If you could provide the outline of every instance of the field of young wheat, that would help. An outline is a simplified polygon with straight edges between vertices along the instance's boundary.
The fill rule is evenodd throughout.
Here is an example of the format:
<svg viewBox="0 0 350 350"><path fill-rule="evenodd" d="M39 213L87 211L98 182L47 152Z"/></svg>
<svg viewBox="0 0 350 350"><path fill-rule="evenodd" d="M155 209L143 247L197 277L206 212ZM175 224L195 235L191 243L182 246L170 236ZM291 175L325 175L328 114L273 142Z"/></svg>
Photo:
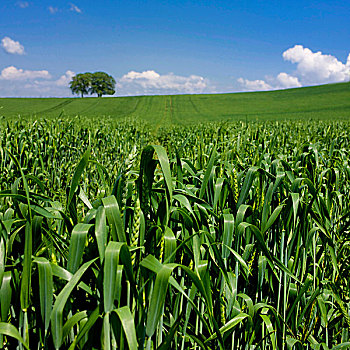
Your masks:
<svg viewBox="0 0 350 350"><path fill-rule="evenodd" d="M350 345L350 164L350 126L348 122L312 121L210 123L188 127L173 126L156 130L139 122L117 123L112 120L66 118L2 122L0 132L0 349L203 349L347 349Z"/></svg>

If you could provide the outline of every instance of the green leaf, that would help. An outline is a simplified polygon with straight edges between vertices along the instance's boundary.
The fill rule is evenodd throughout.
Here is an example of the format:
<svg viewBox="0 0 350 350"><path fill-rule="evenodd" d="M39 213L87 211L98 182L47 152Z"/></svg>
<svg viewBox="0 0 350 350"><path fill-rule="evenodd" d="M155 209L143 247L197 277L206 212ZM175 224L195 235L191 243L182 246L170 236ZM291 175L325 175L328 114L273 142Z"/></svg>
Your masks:
<svg viewBox="0 0 350 350"><path fill-rule="evenodd" d="M273 325L269 316L265 314L261 314L260 316L263 320L266 325L267 329L269 333L271 342L272 344L273 350L275 350L277 349L276 338L276 331L273 327Z"/></svg>
<svg viewBox="0 0 350 350"><path fill-rule="evenodd" d="M237 204L237 208L239 208L245 201L248 195L252 185L253 181L258 170L258 168L256 167L251 167L248 171L245 177L240 193Z"/></svg>
<svg viewBox="0 0 350 350"><path fill-rule="evenodd" d="M219 329L220 332L222 336L227 332L229 331L242 322L247 318L249 318L251 317L247 314L241 312L229 321L223 326ZM206 340L205 342L208 342L212 340L217 338L217 334L215 333Z"/></svg>
<svg viewBox="0 0 350 350"><path fill-rule="evenodd" d="M110 241L107 247L105 252L104 271L103 287L104 299L104 310L106 313L112 311L114 307L113 302L114 304L114 300L116 293L116 285L117 269L119 262L119 255L121 247L121 243L117 242Z"/></svg>
<svg viewBox="0 0 350 350"><path fill-rule="evenodd" d="M284 206L285 205L279 205L273 212L269 218L265 226L262 231L263 234L271 227L278 217Z"/></svg>
<svg viewBox="0 0 350 350"><path fill-rule="evenodd" d="M225 260L229 255L229 248L231 247L233 239L234 227L235 225L234 220L234 216L231 214L223 214L224 224L224 230L222 240L223 244L222 251L222 256Z"/></svg>
<svg viewBox="0 0 350 350"><path fill-rule="evenodd" d="M271 266L272 270L273 271L274 271L274 267L273 263L275 263L281 270L285 272L296 281L300 282L298 278L294 275L293 275L289 269L280 262L277 258L272 255L268 249L264 240L261 232L256 226L246 222L241 222L238 227L238 231L239 231L241 235L248 226L254 234L256 238L260 248L266 257L270 266Z"/></svg>
<svg viewBox="0 0 350 350"><path fill-rule="evenodd" d="M65 339L73 327L77 324L82 320L89 317L88 316L87 311L83 311L79 312L74 315L67 320L63 327L62 335L62 339L65 340Z"/></svg>
<svg viewBox="0 0 350 350"><path fill-rule="evenodd" d="M164 237L164 261L171 263L174 261L175 258L176 257L171 255L175 252L177 244L175 235L174 234L172 230L168 227L165 228Z"/></svg>
<svg viewBox="0 0 350 350"><path fill-rule="evenodd" d="M82 265L76 273L72 277L62 290L57 297L55 302L53 306L51 317L51 329L54 345L57 350L61 347L62 341L63 332L62 321L63 310L66 303L72 291L82 276L87 270L90 266L97 258L89 261Z"/></svg>
<svg viewBox="0 0 350 350"><path fill-rule="evenodd" d="M182 321L183 315L183 313L180 313L179 317L177 319L173 324L166 335L166 337L165 338L157 349L158 350L166 350L171 349L171 344L174 339L174 337Z"/></svg>
<svg viewBox="0 0 350 350"><path fill-rule="evenodd" d="M125 242L127 242L126 237L124 230L124 227L119 208L116 198L114 196L110 196L108 197L102 199L102 200L105 210L107 218L108 221L111 228L112 237L114 241Z"/></svg>
<svg viewBox="0 0 350 350"><path fill-rule="evenodd" d="M67 207L68 209L72 201L74 195L78 187L81 176L88 163L90 155L90 145L83 155L74 172L70 187L69 188L69 192L67 200Z"/></svg>
<svg viewBox="0 0 350 350"><path fill-rule="evenodd" d="M347 342L340 344L332 348L332 350L342 350L349 349L350 347L350 342Z"/></svg>
<svg viewBox="0 0 350 350"><path fill-rule="evenodd" d="M165 181L167 192L169 199L169 205L171 204L172 200L172 191L173 193L172 186L172 180L169 161L167 154L163 146L157 145L153 145L152 147L157 154L158 158L163 174Z"/></svg>
<svg viewBox="0 0 350 350"><path fill-rule="evenodd" d="M24 253L23 270L21 280L21 287L20 298L21 306L22 310L26 310L29 306L29 300L31 288L31 279L32 257L32 222L27 222L25 228L25 238Z"/></svg>
<svg viewBox="0 0 350 350"><path fill-rule="evenodd" d="M155 331L161 315L165 300L168 284L169 278L175 266L168 264L162 266L162 269L158 272L152 293L149 303L149 308L147 316L146 327L146 334L148 338L152 337Z"/></svg>
<svg viewBox="0 0 350 350"><path fill-rule="evenodd" d="M11 324L3 322L0 322L0 334L1 334L14 338L20 342L27 350L29 350L29 348L25 343L23 339L18 331L16 327Z"/></svg>
<svg viewBox="0 0 350 350"><path fill-rule="evenodd" d="M103 320L103 327L101 339L101 347L105 350L110 350L111 348L111 340L112 342L111 334L110 315L110 313L108 312L104 315Z"/></svg>
<svg viewBox="0 0 350 350"><path fill-rule="evenodd" d="M118 316L121 322L128 343L129 349L138 349L138 345L135 326L134 319L128 306L126 306L119 308L114 310L114 311Z"/></svg>
<svg viewBox="0 0 350 350"><path fill-rule="evenodd" d="M34 260L37 263L39 272L39 287L40 305L41 315L44 322L45 328L45 333L49 326L52 308L53 294L53 278L51 266L48 260L41 257Z"/></svg>
<svg viewBox="0 0 350 350"><path fill-rule="evenodd" d="M93 226L90 224L79 223L74 227L71 235L69 248L67 269L74 274L78 270L84 251L86 243L88 231Z"/></svg>
<svg viewBox="0 0 350 350"><path fill-rule="evenodd" d="M5 260L6 254L5 245L5 241L1 235L1 232L2 228L0 225L0 286L1 288L4 273L5 267Z"/></svg>
<svg viewBox="0 0 350 350"><path fill-rule="evenodd" d="M11 282L12 276L10 271L5 271L3 278L2 284L0 290L0 308L1 312L0 317L0 321L2 321L6 322L8 318L8 312L10 308L11 303L12 293Z"/></svg>
<svg viewBox="0 0 350 350"><path fill-rule="evenodd" d="M99 254L101 265L104 259L105 251L107 243L108 234L106 222L106 215L105 210L103 206L100 206L97 210L94 230L95 228L95 233Z"/></svg>
<svg viewBox="0 0 350 350"><path fill-rule="evenodd" d="M302 286L299 293L298 294L297 298L294 301L292 305L289 309L289 311L286 318L286 321L287 323L291 316L292 317L294 309L297 307L298 303L300 300L308 290L313 280L312 276L309 273L306 277L306 279L302 285Z"/></svg>
<svg viewBox="0 0 350 350"><path fill-rule="evenodd" d="M211 153L209 161L207 165L207 168L205 172L203 180L201 186L199 194L199 198L202 199L206 191L208 182L213 168L216 157L217 156L216 147L214 147Z"/></svg>
<svg viewBox="0 0 350 350"><path fill-rule="evenodd" d="M77 336L69 348L69 350L74 350L77 345L89 331L93 326L96 322L100 316L99 313L99 306L97 306L94 311L90 314L88 320L80 330Z"/></svg>

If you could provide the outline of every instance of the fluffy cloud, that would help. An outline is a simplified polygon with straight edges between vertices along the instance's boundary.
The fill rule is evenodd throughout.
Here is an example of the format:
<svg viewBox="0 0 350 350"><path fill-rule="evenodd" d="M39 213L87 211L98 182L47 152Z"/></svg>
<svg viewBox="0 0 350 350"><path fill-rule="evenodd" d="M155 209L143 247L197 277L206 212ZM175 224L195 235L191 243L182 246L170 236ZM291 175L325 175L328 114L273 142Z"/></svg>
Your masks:
<svg viewBox="0 0 350 350"><path fill-rule="evenodd" d="M67 70L64 74L57 78L53 78L49 72L45 70L37 71L19 69L15 67L11 66L2 70L0 76L0 96L5 97L64 97L71 96L71 92L69 88L69 83L71 79L75 74L72 70Z"/></svg>
<svg viewBox="0 0 350 350"><path fill-rule="evenodd" d="M345 65L335 57L331 55L325 54L319 51L317 52L312 52L311 50L300 45L295 45L295 46L285 51L283 54L283 59L292 63L297 64L296 75L300 77L305 84L316 84L337 82L346 81L350 76L350 54Z"/></svg>
<svg viewBox="0 0 350 350"><path fill-rule="evenodd" d="M7 53L14 54L22 55L26 52L24 52L24 47L17 41L15 41L8 37L4 37L1 41L1 45Z"/></svg>
<svg viewBox="0 0 350 350"><path fill-rule="evenodd" d="M72 70L67 70L65 74L60 77L56 82L56 85L59 86L66 86L66 88L71 80L72 80L73 76L75 76L75 72L71 71Z"/></svg>
<svg viewBox="0 0 350 350"><path fill-rule="evenodd" d="M51 76L47 70L44 70L36 71L19 69L13 66L11 66L4 68L1 72L0 79L7 80L22 80L43 79L49 79L52 77Z"/></svg>
<svg viewBox="0 0 350 350"><path fill-rule="evenodd" d="M79 7L72 3L70 3L70 11L72 11L78 13L82 13L82 11Z"/></svg>
<svg viewBox="0 0 350 350"><path fill-rule="evenodd" d="M48 9L51 14L56 14L54 13L58 12L58 8L57 7L49 6Z"/></svg>
<svg viewBox="0 0 350 350"><path fill-rule="evenodd" d="M245 90L250 91L267 90L291 88L304 86L348 81L350 77L350 53L345 64L343 63L333 56L319 52L313 52L309 49L305 48L301 45L295 45L295 46L286 50L282 55L284 60L297 65L295 70L292 75L284 72L279 73L276 78L267 77L263 80L257 80L251 81L246 79L240 78L237 81Z"/></svg>
<svg viewBox="0 0 350 350"><path fill-rule="evenodd" d="M240 78L236 81L241 84L244 89L250 91L264 91L273 89L272 86L267 83L263 80L251 80Z"/></svg>
<svg viewBox="0 0 350 350"><path fill-rule="evenodd" d="M17 4L20 8L25 8L29 7L29 3L26 1L18 1Z"/></svg>
<svg viewBox="0 0 350 350"><path fill-rule="evenodd" d="M243 87L245 91L264 91L280 89L293 88L302 86L298 78L283 72L280 72L276 78L267 77L266 80L250 80L241 78L237 79L238 83Z"/></svg>
<svg viewBox="0 0 350 350"><path fill-rule="evenodd" d="M149 70L141 72L131 71L126 74L119 80L118 91L124 94L160 94L183 93L202 93L208 86L208 81L203 77L195 75L191 75L187 77L183 76L179 76L172 73L161 75L153 70Z"/></svg>
<svg viewBox="0 0 350 350"><path fill-rule="evenodd" d="M300 82L298 78L283 72L279 73L276 79L277 83L275 85L276 88L282 88L280 89L286 88L301 87L302 85Z"/></svg>

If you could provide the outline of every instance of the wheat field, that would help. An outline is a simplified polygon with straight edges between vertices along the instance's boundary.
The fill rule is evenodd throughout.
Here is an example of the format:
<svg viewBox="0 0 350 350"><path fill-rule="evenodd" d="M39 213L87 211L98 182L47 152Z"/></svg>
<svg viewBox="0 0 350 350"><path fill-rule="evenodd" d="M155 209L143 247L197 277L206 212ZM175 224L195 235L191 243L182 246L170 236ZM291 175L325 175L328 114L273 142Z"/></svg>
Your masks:
<svg viewBox="0 0 350 350"><path fill-rule="evenodd" d="M117 121L111 118L49 118L2 121L0 136L0 348L5 349L244 349L347 349L350 345L350 234L350 179L349 150L350 124L345 121L285 121L210 123L187 126L161 126L156 129L138 120Z"/></svg>

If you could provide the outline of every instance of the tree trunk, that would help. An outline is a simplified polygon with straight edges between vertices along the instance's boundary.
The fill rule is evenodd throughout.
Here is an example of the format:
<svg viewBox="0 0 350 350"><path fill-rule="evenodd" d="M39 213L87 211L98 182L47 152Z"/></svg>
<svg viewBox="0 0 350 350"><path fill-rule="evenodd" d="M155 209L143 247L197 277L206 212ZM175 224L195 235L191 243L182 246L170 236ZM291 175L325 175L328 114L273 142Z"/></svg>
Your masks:
<svg viewBox="0 0 350 350"><path fill-rule="evenodd" d="M83 92L81 92L81 98L83 98Z"/></svg>

